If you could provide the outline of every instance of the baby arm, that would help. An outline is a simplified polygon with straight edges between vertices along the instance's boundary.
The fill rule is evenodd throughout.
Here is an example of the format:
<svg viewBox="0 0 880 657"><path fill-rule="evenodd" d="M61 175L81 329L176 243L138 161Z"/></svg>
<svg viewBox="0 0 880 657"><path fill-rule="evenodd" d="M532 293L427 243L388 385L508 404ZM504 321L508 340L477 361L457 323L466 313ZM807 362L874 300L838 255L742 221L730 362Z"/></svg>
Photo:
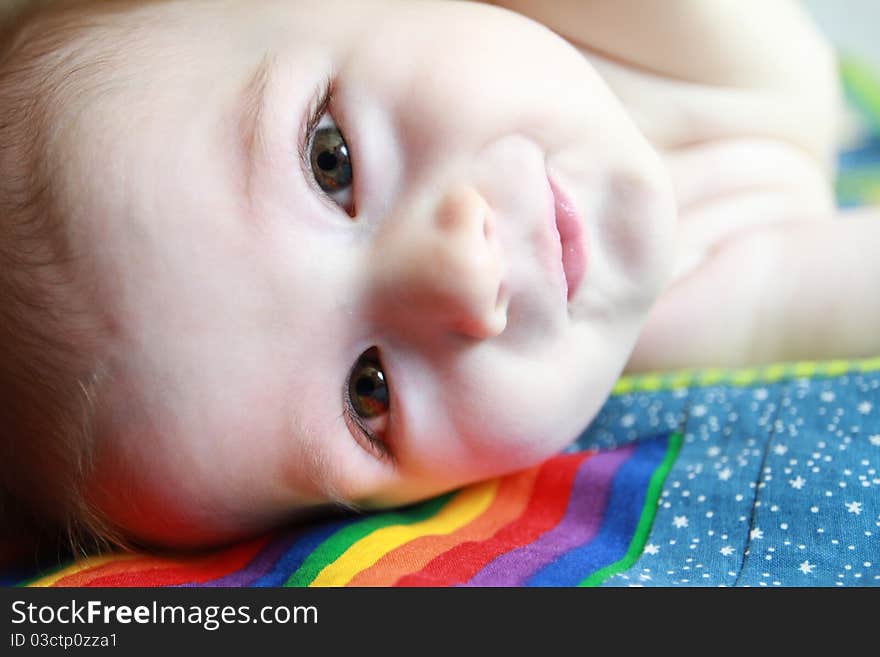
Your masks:
<svg viewBox="0 0 880 657"><path fill-rule="evenodd" d="M740 366L782 361L872 357L880 354L880 207L856 210L835 221L771 224L722 245L717 254L696 271L673 286L653 310L626 370L631 372L709 366Z"/></svg>
<svg viewBox="0 0 880 657"><path fill-rule="evenodd" d="M576 45L637 68L665 76L696 83L738 87L794 87L797 83L789 77L794 68L816 68L827 55L821 38L795 2L784 0L756 3L733 0L560 0L551 3L522 0L490 0L490 3L516 11L546 25Z"/></svg>
<svg viewBox="0 0 880 657"><path fill-rule="evenodd" d="M496 0L490 3L517 11L551 28L581 50L632 112L637 123L656 146L667 151L701 141L743 136L779 138L809 151L827 172L832 168L839 102L834 52L795 1L787 0L764 2L742 2L735 0L561 0L551 3L522 0Z"/></svg>

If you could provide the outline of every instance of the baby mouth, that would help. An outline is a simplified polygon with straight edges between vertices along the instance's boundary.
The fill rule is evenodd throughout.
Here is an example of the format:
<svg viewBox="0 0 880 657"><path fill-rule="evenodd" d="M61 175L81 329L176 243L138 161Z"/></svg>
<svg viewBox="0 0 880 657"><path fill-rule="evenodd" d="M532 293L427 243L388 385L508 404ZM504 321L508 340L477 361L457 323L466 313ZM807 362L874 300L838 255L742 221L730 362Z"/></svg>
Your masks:
<svg viewBox="0 0 880 657"><path fill-rule="evenodd" d="M566 293L568 302L575 295L584 277L586 269L586 246L582 219L571 201L552 179L548 178L554 199L556 228L560 237L562 267L564 272L567 289Z"/></svg>

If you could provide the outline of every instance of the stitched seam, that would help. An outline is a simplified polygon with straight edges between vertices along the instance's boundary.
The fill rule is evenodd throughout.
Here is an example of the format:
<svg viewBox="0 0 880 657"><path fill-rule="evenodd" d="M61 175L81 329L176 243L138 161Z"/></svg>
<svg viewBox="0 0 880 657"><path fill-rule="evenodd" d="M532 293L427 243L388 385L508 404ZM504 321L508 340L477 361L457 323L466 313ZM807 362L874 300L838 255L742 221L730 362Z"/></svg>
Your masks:
<svg viewBox="0 0 880 657"><path fill-rule="evenodd" d="M757 479L755 485L748 525L746 543L743 550L740 566L732 586L739 587L748 558L751 554L752 542L752 532L755 526L757 511L756 503L763 483L765 483L765 466L770 449L776 434L776 424L782 412L782 402L788 395L792 384L786 383L779 396L775 412L769 423L769 428L759 467Z"/></svg>

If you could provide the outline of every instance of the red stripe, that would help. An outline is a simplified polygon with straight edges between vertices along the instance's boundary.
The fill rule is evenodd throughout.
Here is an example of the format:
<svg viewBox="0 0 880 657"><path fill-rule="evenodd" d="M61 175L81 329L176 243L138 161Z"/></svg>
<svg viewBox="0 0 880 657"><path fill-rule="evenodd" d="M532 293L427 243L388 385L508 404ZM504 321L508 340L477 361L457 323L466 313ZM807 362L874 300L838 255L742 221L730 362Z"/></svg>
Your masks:
<svg viewBox="0 0 880 657"><path fill-rule="evenodd" d="M420 571L400 578L394 586L450 586L467 581L488 563L498 556L532 542L559 522L563 516L568 504L573 480L581 464L593 455L590 451L554 457L543 464L537 476L531 500L521 516L503 527L493 536L483 541L470 541L459 545L436 557Z"/></svg>
<svg viewBox="0 0 880 657"><path fill-rule="evenodd" d="M268 535L216 552L192 557L168 558L157 557L114 562L92 569L82 571L63 578L54 583L53 587L140 587L169 586L192 583L201 584L236 571L249 563L269 539Z"/></svg>
<svg viewBox="0 0 880 657"><path fill-rule="evenodd" d="M419 571L434 558L468 541L481 541L492 536L501 528L523 513L529 502L539 469L535 467L502 477L488 507L471 521L449 533L420 536L383 555L374 565L358 573L346 586L390 586L403 576Z"/></svg>

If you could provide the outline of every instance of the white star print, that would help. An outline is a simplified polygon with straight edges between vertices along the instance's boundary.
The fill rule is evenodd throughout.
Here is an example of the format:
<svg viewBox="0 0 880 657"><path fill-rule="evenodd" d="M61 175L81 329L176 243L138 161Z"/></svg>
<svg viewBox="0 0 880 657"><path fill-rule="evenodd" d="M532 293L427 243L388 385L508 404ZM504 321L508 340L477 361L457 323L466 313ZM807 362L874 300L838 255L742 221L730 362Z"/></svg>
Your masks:
<svg viewBox="0 0 880 657"><path fill-rule="evenodd" d="M684 437L695 459L681 461L664 484L655 524L659 545L643 539L641 565L651 565L651 569L631 568L628 581L648 585L680 585L685 577L692 584L720 584L715 575L732 572L728 582L753 586L832 585L838 573L845 573L842 584L880 584L880 559L864 549L880 536L880 509L871 508L875 496L880 496L880 426L873 421L880 416L880 374L849 374L826 382L809 377L788 382L783 395L775 384L772 391L761 382L750 389L713 389L704 396L689 388L688 394L669 391L676 404L667 408L664 401L625 395L602 415L593 437L609 446L629 439L638 427L678 428L694 419ZM750 557L745 577L738 579L740 562ZM785 486L798 493L785 497ZM716 491L709 495L714 473ZM821 561L817 565L808 557L812 554ZM844 571L845 562L851 562L851 571ZM861 566L867 558L873 567ZM616 584L627 585L622 577Z"/></svg>
<svg viewBox="0 0 880 657"><path fill-rule="evenodd" d="M848 512L858 515L860 515L862 508L862 503L854 501L852 502L845 503Z"/></svg>

